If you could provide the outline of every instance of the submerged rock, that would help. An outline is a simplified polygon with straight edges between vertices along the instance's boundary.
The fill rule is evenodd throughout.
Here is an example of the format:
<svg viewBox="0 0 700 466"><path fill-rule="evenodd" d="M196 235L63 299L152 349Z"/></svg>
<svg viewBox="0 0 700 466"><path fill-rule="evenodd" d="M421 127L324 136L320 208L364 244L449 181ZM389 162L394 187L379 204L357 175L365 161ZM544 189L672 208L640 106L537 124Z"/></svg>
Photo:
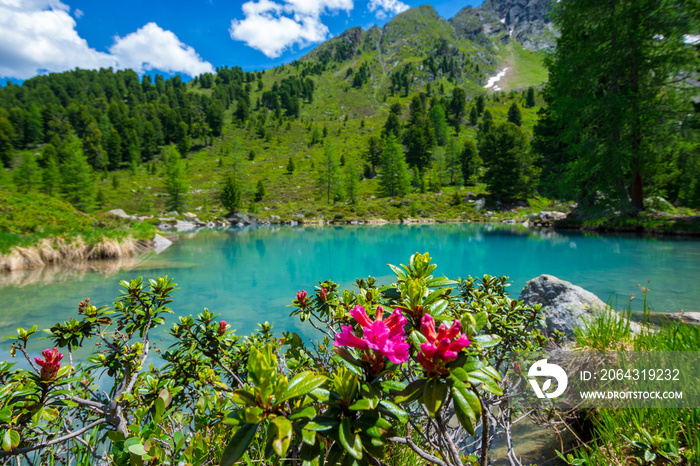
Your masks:
<svg viewBox="0 0 700 466"><path fill-rule="evenodd" d="M153 240L153 247L155 254L159 254L169 247L169 246L173 244L170 240L158 234L156 234Z"/></svg>
<svg viewBox="0 0 700 466"><path fill-rule="evenodd" d="M613 312L618 318L622 318L594 294L578 286L550 275L543 274L536 278L529 280L520 294L519 299L530 305L541 304L546 317L546 332L551 333L558 330L572 338L574 329L582 326L599 312ZM635 323L630 323L632 331L637 331L641 328Z"/></svg>

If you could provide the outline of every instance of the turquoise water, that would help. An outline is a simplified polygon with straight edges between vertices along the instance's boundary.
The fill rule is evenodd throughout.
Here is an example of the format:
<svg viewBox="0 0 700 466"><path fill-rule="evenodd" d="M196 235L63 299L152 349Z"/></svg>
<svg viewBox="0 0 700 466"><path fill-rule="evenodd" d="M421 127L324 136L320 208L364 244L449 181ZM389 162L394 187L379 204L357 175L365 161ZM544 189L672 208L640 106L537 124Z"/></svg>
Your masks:
<svg viewBox="0 0 700 466"><path fill-rule="evenodd" d="M118 297L120 280L143 276L149 278L166 275L173 277L181 288L174 295L173 309L176 315L196 314L206 307L222 316L241 334L251 333L258 322L269 321L279 330L292 330L307 336L315 335L311 329L288 316L291 309L287 307L299 289L311 290L318 281L332 279L343 287L350 287L356 278L372 275L389 284L394 277L386 264L406 263L411 253L429 251L438 267L435 274L454 278L458 276L507 275L512 279L511 295L517 296L527 280L544 273L551 274L592 291L605 301L617 295L620 308L634 294L633 306L641 310L641 295L637 282L649 288L649 299L654 311L700 311L700 241L538 232L480 224L411 225L322 227L248 227L181 235L181 240L159 255L151 254L134 260L95 263L78 267L22 272L0 276L0 336L14 334L17 326L48 328L56 322L76 315L77 303L88 295L95 305L110 304ZM0 357L6 357L7 345L2 344Z"/></svg>

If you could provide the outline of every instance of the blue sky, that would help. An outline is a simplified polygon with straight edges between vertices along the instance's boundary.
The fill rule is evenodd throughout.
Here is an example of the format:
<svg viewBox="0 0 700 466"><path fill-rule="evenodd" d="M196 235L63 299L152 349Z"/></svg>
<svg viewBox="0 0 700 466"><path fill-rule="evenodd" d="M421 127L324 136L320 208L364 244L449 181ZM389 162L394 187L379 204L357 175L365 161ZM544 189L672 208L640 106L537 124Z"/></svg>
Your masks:
<svg viewBox="0 0 700 466"><path fill-rule="evenodd" d="M242 2L215 0L170 1L154 0L148 2L128 0L0 0L0 78L17 82L41 73L62 71L77 68L133 68L140 74L156 72L194 76L221 66L240 66L247 71L266 69L299 58L325 40L353 26L370 27L374 24L381 26L401 11L426 2L399 0L253 0ZM483 0L442 0L431 3L442 17L450 18L466 5L478 6Z"/></svg>

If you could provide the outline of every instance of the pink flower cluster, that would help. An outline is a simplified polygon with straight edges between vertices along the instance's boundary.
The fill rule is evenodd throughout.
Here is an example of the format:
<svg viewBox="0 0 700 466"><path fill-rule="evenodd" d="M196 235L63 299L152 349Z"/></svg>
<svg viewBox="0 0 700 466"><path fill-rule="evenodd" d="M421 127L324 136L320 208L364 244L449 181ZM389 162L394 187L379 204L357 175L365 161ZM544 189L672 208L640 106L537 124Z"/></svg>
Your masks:
<svg viewBox="0 0 700 466"><path fill-rule="evenodd" d="M428 373L437 374L442 374L450 372L443 367L445 363L455 360L462 349L469 346L470 342L466 335L461 332L461 324L459 320L455 320L449 329L445 324L441 324L437 332L435 330L435 323L433 317L426 313L421 320L421 331L428 341L421 345L421 351L417 357L418 361Z"/></svg>
<svg viewBox="0 0 700 466"><path fill-rule="evenodd" d="M42 352L44 359L37 357L35 358L35 362L42 367L40 374L42 381L50 381L54 380L60 367L60 361L64 355L58 352L57 348L55 346L53 350L47 349Z"/></svg>
<svg viewBox="0 0 700 466"><path fill-rule="evenodd" d="M341 333L336 334L334 346L346 346L362 350L371 349L386 357L396 364L400 364L408 360L408 352L409 344L405 342L405 327L407 320L397 308L387 319L383 320L384 311L381 306L378 307L374 321L370 320L362 306L356 306L350 312L351 316L363 327L363 337L359 338L354 334L352 326L343 326Z"/></svg>
<svg viewBox="0 0 700 466"><path fill-rule="evenodd" d="M222 335L225 333L228 326L227 322L224 320L219 321L218 334Z"/></svg>
<svg viewBox="0 0 700 466"><path fill-rule="evenodd" d="M300 290L302 291L298 291L296 296L297 298L297 302L300 307L304 307L306 304L307 292L304 290Z"/></svg>

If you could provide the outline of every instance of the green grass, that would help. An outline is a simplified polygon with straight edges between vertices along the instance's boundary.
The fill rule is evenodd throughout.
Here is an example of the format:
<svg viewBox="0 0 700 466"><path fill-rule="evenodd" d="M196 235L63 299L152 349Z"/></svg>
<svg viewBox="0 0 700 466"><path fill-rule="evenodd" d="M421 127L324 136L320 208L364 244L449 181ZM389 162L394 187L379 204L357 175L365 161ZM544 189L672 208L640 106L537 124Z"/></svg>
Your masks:
<svg viewBox="0 0 700 466"><path fill-rule="evenodd" d="M89 244L94 244L104 237L120 239L130 236L136 239L152 239L155 229L150 225L138 222L132 223L117 217L100 214L88 214L78 211L70 204L62 200L38 193L20 194L0 190L0 253L6 253L14 246L29 246L45 238L60 235L70 239L79 236Z"/></svg>
<svg viewBox="0 0 700 466"><path fill-rule="evenodd" d="M548 73L543 62L543 53L529 50L524 48L516 42L511 41L506 45L501 47L497 55L499 63L499 69L509 68L503 78L497 83L500 88L506 91L513 89L523 89L533 85L538 86L544 83L548 80Z"/></svg>
<svg viewBox="0 0 700 466"><path fill-rule="evenodd" d="M600 409L588 411L591 441L566 455L569 464L601 466L629 464L666 465L695 465L700 463L700 409L637 409ZM700 351L700 327L678 322L666 322L660 329L633 334L629 333L629 326L612 320L603 313L586 326L576 332L577 345L599 350L625 347L635 351ZM647 445L649 450L656 454L657 461L644 461L644 449L636 448L632 441ZM637 463L632 462L636 458Z"/></svg>

